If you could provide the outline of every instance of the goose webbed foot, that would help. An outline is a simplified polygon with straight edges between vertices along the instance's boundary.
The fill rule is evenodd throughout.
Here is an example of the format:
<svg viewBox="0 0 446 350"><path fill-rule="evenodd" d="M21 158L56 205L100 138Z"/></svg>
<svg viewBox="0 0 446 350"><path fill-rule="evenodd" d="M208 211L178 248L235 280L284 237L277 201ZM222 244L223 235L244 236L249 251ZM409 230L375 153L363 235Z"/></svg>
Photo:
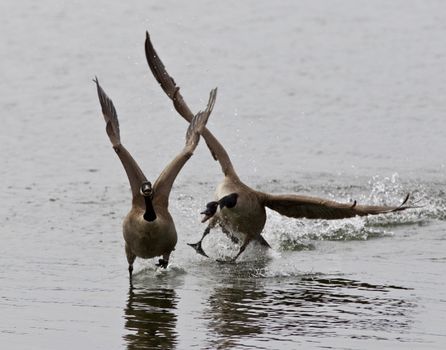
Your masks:
<svg viewBox="0 0 446 350"><path fill-rule="evenodd" d="M199 254L203 256L208 257L208 256L204 251L202 248L202 240L198 241L200 242L194 243L186 243L190 246Z"/></svg>
<svg viewBox="0 0 446 350"><path fill-rule="evenodd" d="M236 263L236 259L232 258L230 259L225 260L221 259L216 259L216 263L217 262L221 264L234 264Z"/></svg>
<svg viewBox="0 0 446 350"><path fill-rule="evenodd" d="M157 262L156 266L164 268L164 269L167 268L168 264L168 260L163 259L159 259L158 264Z"/></svg>

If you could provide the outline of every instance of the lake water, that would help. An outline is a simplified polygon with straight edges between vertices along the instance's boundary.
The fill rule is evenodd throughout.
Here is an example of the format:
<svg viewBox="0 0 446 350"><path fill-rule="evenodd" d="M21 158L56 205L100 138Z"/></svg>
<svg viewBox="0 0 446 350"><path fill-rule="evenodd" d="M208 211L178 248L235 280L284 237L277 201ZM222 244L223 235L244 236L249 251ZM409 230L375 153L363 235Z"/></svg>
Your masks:
<svg viewBox="0 0 446 350"><path fill-rule="evenodd" d="M1 349L397 349L444 349L446 345L446 82L446 3L442 1L255 1L195 2L23 1L3 0L0 5L0 54L1 157L0 340ZM204 108L210 88L219 87L217 103L208 125L226 147L241 178L254 188L275 193L303 193L347 201L398 204L408 191L423 207L398 214L333 221L292 220L269 211L264 235L273 248L268 253L253 245L236 265L222 265L198 255L185 244L198 240L204 228L199 213L212 198L215 186L222 178L218 164L212 161L203 141L178 178L171 194L171 210L180 238L167 271L155 270L155 260L137 261L133 287L129 284L120 223L131 205L126 176L107 139L92 77L97 75L119 111L122 139L152 181L182 147L187 124L178 116L148 70L142 46L148 29L159 53L194 111ZM235 254L236 248L216 230L204 242L204 247L213 258Z"/></svg>

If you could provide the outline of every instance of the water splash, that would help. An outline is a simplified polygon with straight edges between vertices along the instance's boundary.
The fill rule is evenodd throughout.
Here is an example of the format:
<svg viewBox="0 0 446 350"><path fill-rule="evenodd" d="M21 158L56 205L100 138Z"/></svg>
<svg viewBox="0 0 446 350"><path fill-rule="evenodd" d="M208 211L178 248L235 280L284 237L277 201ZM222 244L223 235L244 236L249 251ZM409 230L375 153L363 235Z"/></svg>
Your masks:
<svg viewBox="0 0 446 350"><path fill-rule="evenodd" d="M428 225L431 220L446 220L446 194L438 184L422 183L413 180L409 182L403 181L396 172L390 176L374 176L360 185L355 185L353 179L347 179L347 184L336 185L332 182L318 180L317 184L309 185L305 188L298 188L296 192L312 194L342 202L348 202L354 200L361 204L382 205L399 205L409 191L411 196L408 204L419 207L400 212L336 220L316 220L287 218L271 210L267 209L268 218L262 234L276 252L300 251L311 251L317 249L317 242L324 241L362 241L395 235L401 232L401 226L420 225ZM203 241L203 249L212 257L218 259L225 259L236 255L240 246L233 243L217 229ZM255 260L260 256L264 255L255 250L256 245L250 245L246 252L242 255L240 260ZM268 188L262 190L277 192L284 192L294 186L277 180L273 182L274 189ZM185 213L190 207L180 209L184 215L195 219L196 213Z"/></svg>
<svg viewBox="0 0 446 350"><path fill-rule="evenodd" d="M339 220L310 220L306 219L298 220L284 217L274 211L268 210L268 220L264 230L264 235L274 248L281 251L298 251L315 249L314 241L338 241L365 240L394 235L393 230L400 226L427 224L431 219L446 220L446 192L438 189L438 185L431 185L412 183L403 183L397 173L389 177L374 176L368 182L368 192L360 187L356 188L351 186L321 187L313 188L312 192L318 193L323 192L325 196L341 202L348 202L354 197L360 203L366 203L374 205L398 205L409 189L411 193L411 199L408 204L418 207L401 212L362 217L358 217Z"/></svg>
<svg viewBox="0 0 446 350"><path fill-rule="evenodd" d="M145 260L141 259L137 259L134 264L133 281L140 282L149 280L162 278L168 276L170 279L184 275L187 273L185 268L177 265L173 262L170 262L167 268L160 268L155 265L156 259L151 259Z"/></svg>

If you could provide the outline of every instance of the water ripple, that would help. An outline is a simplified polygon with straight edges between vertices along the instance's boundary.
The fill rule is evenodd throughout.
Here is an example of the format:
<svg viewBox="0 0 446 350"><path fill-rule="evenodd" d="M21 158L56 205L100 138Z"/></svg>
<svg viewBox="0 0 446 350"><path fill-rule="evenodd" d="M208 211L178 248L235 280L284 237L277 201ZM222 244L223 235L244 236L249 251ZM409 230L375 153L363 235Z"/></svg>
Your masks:
<svg viewBox="0 0 446 350"><path fill-rule="evenodd" d="M409 329L412 323L411 317L417 306L416 301L410 296L409 289L402 286L390 285L377 285L336 276L327 276L315 274L283 278L271 278L260 281L246 280L215 287L207 302L207 308L204 317L208 320L209 326L217 337L209 340L211 345L217 347L228 343L235 348L239 342L244 342L249 337L255 339L256 346L262 341L274 339L279 336L283 339L296 339L300 336L315 337L333 336L346 333L364 338L372 338L378 335L384 338L392 337Z"/></svg>

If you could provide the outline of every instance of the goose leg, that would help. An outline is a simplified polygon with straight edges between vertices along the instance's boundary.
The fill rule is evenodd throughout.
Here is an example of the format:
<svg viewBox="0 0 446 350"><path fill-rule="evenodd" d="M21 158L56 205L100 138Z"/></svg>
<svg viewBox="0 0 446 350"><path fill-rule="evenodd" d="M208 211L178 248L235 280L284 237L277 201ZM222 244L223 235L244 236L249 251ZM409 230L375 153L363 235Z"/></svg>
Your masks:
<svg viewBox="0 0 446 350"><path fill-rule="evenodd" d="M250 242L252 238L246 237L236 256L234 258L227 260L223 260L217 259L216 261L220 263L235 263L236 259L243 253Z"/></svg>
<svg viewBox="0 0 446 350"><path fill-rule="evenodd" d="M203 234L200 240L196 243L186 243L193 248L194 248L197 253L206 257L208 257L208 256L204 251L202 248L202 242L205 237L206 236L210 233L211 227L211 225L208 225L203 233Z"/></svg>
<svg viewBox="0 0 446 350"><path fill-rule="evenodd" d="M238 253L232 260L234 263L236 259L243 253L250 242L252 238L246 237Z"/></svg>
<svg viewBox="0 0 446 350"><path fill-rule="evenodd" d="M157 262L156 266L164 268L164 269L167 268L169 261L170 253L166 253L168 254L164 254L162 259L159 259L158 264Z"/></svg>
<svg viewBox="0 0 446 350"><path fill-rule="evenodd" d="M221 226L222 232L227 235L228 238L232 240L231 241L235 244L238 244L239 242L239 241L238 237L237 237L228 230L225 227Z"/></svg>
<svg viewBox="0 0 446 350"><path fill-rule="evenodd" d="M133 264L136 258L136 255L132 253L129 247L126 242L125 246L125 250L127 259L129 266L128 265L129 276L130 280L132 278L133 266Z"/></svg>

